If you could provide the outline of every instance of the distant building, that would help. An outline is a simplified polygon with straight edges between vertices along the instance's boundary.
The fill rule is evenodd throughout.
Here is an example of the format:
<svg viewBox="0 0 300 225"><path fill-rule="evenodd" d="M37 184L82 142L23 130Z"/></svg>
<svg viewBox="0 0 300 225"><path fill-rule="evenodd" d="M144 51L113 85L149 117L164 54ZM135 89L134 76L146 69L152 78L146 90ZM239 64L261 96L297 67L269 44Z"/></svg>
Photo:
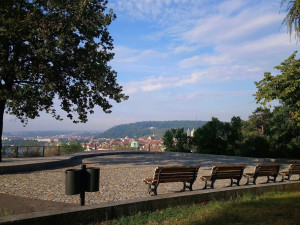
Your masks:
<svg viewBox="0 0 300 225"><path fill-rule="evenodd" d="M130 145L131 148L134 148L138 150L140 149L140 144L136 141L132 141Z"/></svg>
<svg viewBox="0 0 300 225"><path fill-rule="evenodd" d="M37 138L37 141L40 142L46 142L51 143L51 138Z"/></svg>

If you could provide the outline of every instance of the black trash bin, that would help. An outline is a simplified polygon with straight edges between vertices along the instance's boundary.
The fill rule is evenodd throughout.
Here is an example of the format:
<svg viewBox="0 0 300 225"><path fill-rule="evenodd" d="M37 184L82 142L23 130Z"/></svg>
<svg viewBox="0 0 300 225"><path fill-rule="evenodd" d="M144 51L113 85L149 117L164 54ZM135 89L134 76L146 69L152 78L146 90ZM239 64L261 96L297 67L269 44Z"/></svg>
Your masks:
<svg viewBox="0 0 300 225"><path fill-rule="evenodd" d="M79 194L81 193L83 189L82 174L82 170L80 169L69 169L65 171L65 187L66 195L74 195Z"/></svg>
<svg viewBox="0 0 300 225"><path fill-rule="evenodd" d="M94 192L99 191L99 182L100 172L100 168L94 167L88 167L90 168L86 168L86 180L85 191L88 192Z"/></svg>

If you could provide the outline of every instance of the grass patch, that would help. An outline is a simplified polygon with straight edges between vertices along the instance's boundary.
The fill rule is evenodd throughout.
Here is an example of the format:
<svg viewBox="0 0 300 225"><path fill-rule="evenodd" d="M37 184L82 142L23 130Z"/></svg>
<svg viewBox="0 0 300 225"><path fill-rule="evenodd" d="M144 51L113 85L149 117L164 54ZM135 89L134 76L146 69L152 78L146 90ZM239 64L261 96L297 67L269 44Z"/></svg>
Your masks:
<svg viewBox="0 0 300 225"><path fill-rule="evenodd" d="M8 210L4 209L0 209L0 217L6 216L10 216L11 214Z"/></svg>
<svg viewBox="0 0 300 225"><path fill-rule="evenodd" d="M122 224L133 225L144 224L151 225L161 224L172 225L179 224L192 225L241 225L245 224L250 225L280 225L284 224L291 225L299 225L300 217L300 192L291 192L287 193L281 192L272 192L259 196L249 195L245 195L231 201L212 201L207 203L176 207L160 210L150 213L138 213L137 215L104 222L100 225L124 225Z"/></svg>

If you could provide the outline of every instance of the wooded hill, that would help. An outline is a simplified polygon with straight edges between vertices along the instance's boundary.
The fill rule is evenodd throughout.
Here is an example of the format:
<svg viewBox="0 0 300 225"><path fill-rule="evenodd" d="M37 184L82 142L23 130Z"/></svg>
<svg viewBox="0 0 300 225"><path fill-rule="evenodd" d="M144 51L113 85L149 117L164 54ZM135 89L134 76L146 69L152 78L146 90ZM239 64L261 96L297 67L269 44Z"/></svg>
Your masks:
<svg viewBox="0 0 300 225"><path fill-rule="evenodd" d="M193 128L196 129L202 126L208 122L206 121L145 121L143 122L139 122L127 124L119 125L113 127L107 130L106 131L95 136L95 138L119 138L128 136L128 137L132 138L137 137L150 136L155 135L155 137L162 138L166 130L174 128L184 128L185 130L190 129L190 132Z"/></svg>

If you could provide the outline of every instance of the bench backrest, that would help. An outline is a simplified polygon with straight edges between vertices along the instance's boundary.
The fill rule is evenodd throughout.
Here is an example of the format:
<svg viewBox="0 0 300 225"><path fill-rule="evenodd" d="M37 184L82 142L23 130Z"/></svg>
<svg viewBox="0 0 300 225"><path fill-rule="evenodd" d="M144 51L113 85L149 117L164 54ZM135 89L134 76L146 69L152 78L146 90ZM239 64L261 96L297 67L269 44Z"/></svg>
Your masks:
<svg viewBox="0 0 300 225"><path fill-rule="evenodd" d="M279 172L281 165L279 164L264 164L262 165L256 165L254 174L256 175L254 176L277 176Z"/></svg>
<svg viewBox="0 0 300 225"><path fill-rule="evenodd" d="M219 166L213 166L212 169L212 178L217 179L229 179L231 178L236 179L240 179L243 175L244 170L246 166L244 165L221 165Z"/></svg>
<svg viewBox="0 0 300 225"><path fill-rule="evenodd" d="M201 166L172 166L168 167L157 167L155 171L154 178L154 180L158 180L156 181L160 183L173 182L193 182L196 180L198 171L200 167Z"/></svg>
<svg viewBox="0 0 300 225"><path fill-rule="evenodd" d="M293 174L300 174L300 164L290 164L289 167L289 172Z"/></svg>

